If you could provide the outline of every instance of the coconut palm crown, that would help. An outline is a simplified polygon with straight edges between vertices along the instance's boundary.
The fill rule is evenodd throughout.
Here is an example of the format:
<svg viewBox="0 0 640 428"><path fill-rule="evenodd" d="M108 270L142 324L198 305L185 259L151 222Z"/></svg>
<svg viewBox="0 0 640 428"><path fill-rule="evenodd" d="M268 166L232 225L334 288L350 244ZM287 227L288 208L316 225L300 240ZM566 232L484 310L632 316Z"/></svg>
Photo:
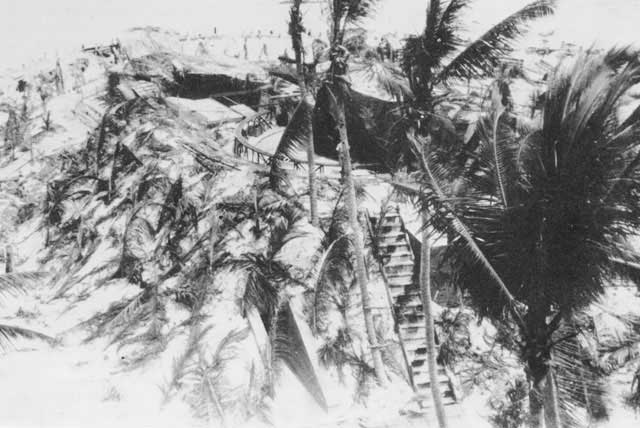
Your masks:
<svg viewBox="0 0 640 428"><path fill-rule="evenodd" d="M513 43L525 31L525 24L538 18L554 14L556 0L536 0L496 24L474 41L465 46L459 34L461 23L461 12L473 2L469 0L450 0L446 3L439 0L430 0L427 8L426 25L422 34L410 36L406 39L402 55L402 68L407 76L418 105L426 106L433 101L433 90L438 85L447 83L453 79L470 79L489 75L494 72L501 60L513 50Z"/></svg>
<svg viewBox="0 0 640 428"><path fill-rule="evenodd" d="M628 277L631 273L624 261L635 262L636 257L629 251L624 239L640 227L640 110L623 119L619 119L619 107L626 92L640 81L640 62L636 54L626 50L614 50L604 55L584 54L571 66L560 67L549 83L544 100L541 125L531 133L522 136L514 132L497 113L484 129L482 140L472 163L464 173L461 198L456 198L450 206L469 228L475 240L493 265L515 299L526 304L530 310L538 304L566 313L591 302L601 293L605 284L614 276ZM457 279L473 293L485 313L497 316L504 293L489 284L495 281L480 272L472 273L466 268L478 262L462 257L453 257L460 268ZM454 238L451 255L462 254L459 250L467 244Z"/></svg>

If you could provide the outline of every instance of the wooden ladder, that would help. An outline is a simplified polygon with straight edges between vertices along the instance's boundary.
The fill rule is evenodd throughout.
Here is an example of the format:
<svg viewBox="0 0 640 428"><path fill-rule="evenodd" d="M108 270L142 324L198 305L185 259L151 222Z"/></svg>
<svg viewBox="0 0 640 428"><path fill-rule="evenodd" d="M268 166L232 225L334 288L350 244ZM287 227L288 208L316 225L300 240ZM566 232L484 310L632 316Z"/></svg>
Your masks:
<svg viewBox="0 0 640 428"><path fill-rule="evenodd" d="M378 218L369 216L369 223L375 225L369 231L374 244L375 254L381 266L382 273L393 308L395 327L409 371L409 377L416 394L426 397L419 402L424 407L429 407L432 403L430 390L431 380L428 373L426 349L426 326L418 278L414 276L415 259L399 208L395 207L385 212ZM456 404L456 397L444 367L439 365L437 381L440 385L445 405Z"/></svg>

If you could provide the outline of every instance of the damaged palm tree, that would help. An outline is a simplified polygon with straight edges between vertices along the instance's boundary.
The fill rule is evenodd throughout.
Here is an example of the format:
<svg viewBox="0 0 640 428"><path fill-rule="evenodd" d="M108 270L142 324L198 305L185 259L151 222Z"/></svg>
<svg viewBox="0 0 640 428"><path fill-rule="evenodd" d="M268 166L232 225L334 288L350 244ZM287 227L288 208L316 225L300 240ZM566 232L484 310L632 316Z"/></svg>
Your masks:
<svg viewBox="0 0 640 428"><path fill-rule="evenodd" d="M256 308L269 335L270 349L270 355L266 356L264 363L267 371L267 382L271 396L275 393L275 382L274 365L277 359L278 320L284 306L287 302L286 293L286 286L299 283L291 274L288 266L282 263L279 259L280 252L284 246L292 240L301 236L295 229L295 221L291 221L282 216L277 216L273 225L269 231L270 233L266 248L260 253L246 253L237 258L223 257L218 261L218 265L229 267L247 272L247 278L241 302L242 311L246 316L252 308Z"/></svg>
<svg viewBox="0 0 640 428"><path fill-rule="evenodd" d="M141 206L134 209L132 216L125 230L123 246L123 257L127 257L136 273L129 273L142 284L143 290L133 298L109 321L103 325L102 330L113 331L111 345L120 339L143 319L150 317L151 321L148 331L148 337L152 339L160 338L162 304L159 293L159 285L165 277L161 259L165 250L168 231L167 227L158 233L150 222L143 217L141 213L145 206Z"/></svg>
<svg viewBox="0 0 640 428"><path fill-rule="evenodd" d="M181 177L169 184L166 177L155 177L154 168L150 168L143 176L137 190L136 202L133 207L125 228L122 246L120 265L113 277L126 277L130 280L141 284L143 290L126 304L124 308L103 327L109 330L116 329L111 344L121 338L144 318L151 317L147 336L152 339L160 338L163 310L162 294L159 289L160 285L166 278L179 272L190 252L183 255L180 244L189 233L197 228L198 216L201 195L193 189L185 188ZM148 190L141 187L152 186L154 180L159 187L168 187L162 203L144 199ZM150 221L156 214L159 219L155 225Z"/></svg>

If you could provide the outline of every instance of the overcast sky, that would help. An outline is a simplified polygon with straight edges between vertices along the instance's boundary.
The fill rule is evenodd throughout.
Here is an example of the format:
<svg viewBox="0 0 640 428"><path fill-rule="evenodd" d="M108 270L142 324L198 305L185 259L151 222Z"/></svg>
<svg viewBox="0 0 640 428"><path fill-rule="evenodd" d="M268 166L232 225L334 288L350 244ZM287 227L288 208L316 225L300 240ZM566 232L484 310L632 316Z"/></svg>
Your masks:
<svg viewBox="0 0 640 428"><path fill-rule="evenodd" d="M154 25L192 32L210 32L215 25L219 31L245 31L261 28L265 30L286 31L287 7L282 0L0 0L0 49L3 65L10 66L46 52L55 56L55 51L116 37L122 31L133 26ZM629 42L640 38L640 32L636 29L640 20L640 0L559 0L560 5L557 16L549 23L537 25L537 32L553 28L560 39L588 44L597 39L606 41ZM424 23L426 0L380 0L381 4L376 15L368 26L381 32L397 31L403 33L417 31ZM467 15L470 27L479 31L527 2L527 0L476 0ZM307 13L307 23L316 28L325 23L315 8Z"/></svg>

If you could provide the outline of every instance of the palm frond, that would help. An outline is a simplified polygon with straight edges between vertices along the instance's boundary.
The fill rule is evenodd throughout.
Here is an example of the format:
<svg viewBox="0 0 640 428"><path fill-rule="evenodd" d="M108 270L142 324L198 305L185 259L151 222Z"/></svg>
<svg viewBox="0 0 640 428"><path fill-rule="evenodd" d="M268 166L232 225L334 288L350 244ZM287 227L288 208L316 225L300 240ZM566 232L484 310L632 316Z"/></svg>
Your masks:
<svg viewBox="0 0 640 428"><path fill-rule="evenodd" d="M352 347L353 339L350 332L347 328L340 328L334 337L324 342L318 350L318 358L320 363L325 367L336 367L340 383L344 382L344 367L348 365L351 360L350 358L350 354Z"/></svg>
<svg viewBox="0 0 640 428"><path fill-rule="evenodd" d="M231 259L224 262L224 265L229 267L247 272L245 287L241 301L241 306L243 313L246 313L247 309L253 306L257 308L259 313L266 318L270 318L278 304L279 288L284 277L279 274L284 274L285 279L287 275L286 270L274 264L262 255L246 254L240 259Z"/></svg>
<svg viewBox="0 0 640 428"><path fill-rule="evenodd" d="M273 226L272 226L267 247L267 256L271 259L275 258L285 245L295 239L302 237L307 234L303 231L295 230L295 224L282 217L276 219Z"/></svg>
<svg viewBox="0 0 640 428"><path fill-rule="evenodd" d="M312 329L316 334L322 329L323 319L324 315L330 306L336 303L334 298L336 290L345 289L344 284L349 281L348 276L353 275L352 256L352 243L348 236L344 235L331 243L321 256L313 273L310 277L308 283L314 292L311 323Z"/></svg>
<svg viewBox="0 0 640 428"><path fill-rule="evenodd" d="M279 311L276 332L272 340L273 357L276 362L283 362L288 365L294 374L301 382L322 408L326 411L328 407L327 401L313 365L315 355L309 355L303 339L299 329L298 322L289 305L285 303L281 311Z"/></svg>
<svg viewBox="0 0 640 428"><path fill-rule="evenodd" d="M339 45L343 43L346 29L350 26L359 23L372 12L378 0L328 0L328 4L330 13L332 38L330 42L334 45Z"/></svg>
<svg viewBox="0 0 640 428"><path fill-rule="evenodd" d="M186 398L197 416L209 420L219 420L224 428L228 426L226 414L233 406L239 404L238 397L239 391L227 386L223 374L230 361L238 358L240 350L239 345L249 336L249 328L239 330L232 330L218 343L214 351L209 355L200 354L200 359L193 367L188 370L184 377L184 383L188 390Z"/></svg>
<svg viewBox="0 0 640 428"><path fill-rule="evenodd" d="M141 261L147 261L152 259L156 249L157 244L155 234L152 226L149 221L140 217L138 217L133 220L128 228L126 236L124 237L127 253L132 256Z"/></svg>
<svg viewBox="0 0 640 428"><path fill-rule="evenodd" d="M465 79L490 74L499 64L501 60L513 50L513 41L524 33L523 26L533 20L550 15L554 13L556 0L536 0L508 17L494 26L479 38L464 49L438 73L437 81L445 81L452 78Z"/></svg>
<svg viewBox="0 0 640 428"><path fill-rule="evenodd" d="M213 355L215 359L229 359L233 357L232 353L235 351L234 347L244 340L249 336L250 332L249 328L238 330L234 330L230 332L219 342L214 351Z"/></svg>
<svg viewBox="0 0 640 428"><path fill-rule="evenodd" d="M41 283L41 282L50 275L44 272L25 272L21 273L8 273L0 275L0 297L10 296L14 297L25 294L37 284Z"/></svg>
<svg viewBox="0 0 640 428"><path fill-rule="evenodd" d="M586 338L583 331L573 322L562 324L553 337L564 338L554 346L553 357L551 362L557 387L558 399L563 426L574 428L582 427L607 417L607 382L596 362L585 345Z"/></svg>
<svg viewBox="0 0 640 428"><path fill-rule="evenodd" d="M260 200L259 205L259 210L268 216L278 216L284 219L289 225L293 225L304 218L306 215L304 208L298 200L294 199L286 199L279 197L277 199L270 201Z"/></svg>
<svg viewBox="0 0 640 428"><path fill-rule="evenodd" d="M444 57L455 51L460 45L461 41L458 35L460 28L459 21L461 11L469 5L472 0L450 0L438 18L432 18L435 25L432 31L434 40L441 45L440 49ZM430 33L430 29L427 27L427 33Z"/></svg>
<svg viewBox="0 0 640 428"><path fill-rule="evenodd" d="M488 194L494 194L495 189L503 207L507 210L515 185L509 179L515 175L513 169L516 165L515 160L520 147L517 139L518 135L508 122L507 117L502 108L493 112L493 116L482 119L478 122L477 131L479 139L479 146L475 151L477 158L477 169L474 173L479 187L481 180L486 180L485 189ZM474 169L475 165L468 165L468 169Z"/></svg>
<svg viewBox="0 0 640 428"><path fill-rule="evenodd" d="M163 194L167 192L170 186L170 182L169 177L161 171L156 163L145 164L144 169L135 185L134 196L134 203L143 202L146 197L150 196L150 193L155 190Z"/></svg>
<svg viewBox="0 0 640 428"><path fill-rule="evenodd" d="M284 183L281 178L284 173L285 168L285 164L289 159L293 159L296 152L303 152L309 145L313 137L312 122L314 107L313 99L309 96L302 99L296 108L282 136L271 161L270 182L271 187L275 189L280 189Z"/></svg>
<svg viewBox="0 0 640 428"><path fill-rule="evenodd" d="M183 180L180 175L171 185L168 192L165 197L162 209L159 218L156 230L160 230L164 225L173 221L179 217L179 207L184 193L183 184Z"/></svg>
<svg viewBox="0 0 640 428"><path fill-rule="evenodd" d="M521 315L516 308L517 302L509 289L505 283L476 241L471 231L459 216L455 214L455 210L450 203L450 199L443 190L429 161L422 153L422 146L428 143L419 140L422 138L410 133L407 136L415 147L421 161L422 167L428 178L428 185L433 194L432 201L436 202L442 212L446 212L448 217L448 221L452 229L464 242L475 259L489 276L500 291L500 294L505 298L516 321L519 325L523 325ZM424 198L424 194L420 191L419 196Z"/></svg>
<svg viewBox="0 0 640 428"><path fill-rule="evenodd" d="M122 338L125 334L136 326L141 320L147 316L152 309L149 300L148 292L145 290L140 293L131 299L123 309L114 317L109 321L105 323L100 327L99 331L107 331L111 332L111 339L107 346L110 346Z"/></svg>
<svg viewBox="0 0 640 428"><path fill-rule="evenodd" d="M131 299L121 311L107 323L105 325L105 330L111 330L117 327L133 322L140 312L149 297L146 291L143 291Z"/></svg>
<svg viewBox="0 0 640 428"><path fill-rule="evenodd" d="M439 22L442 15L442 5L440 0L429 0L428 2L426 14L426 20L425 35L433 37L435 34Z"/></svg>
<svg viewBox="0 0 640 428"><path fill-rule="evenodd" d="M459 27L458 23L460 11L469 4L467 0L451 0L444 8L440 0L431 0L428 4L425 31L421 34L407 37L403 48L401 66L409 80L412 89L417 98L421 100L430 94L435 83L433 78L442 67L443 60L459 48L461 41L458 35Z"/></svg>
<svg viewBox="0 0 640 428"><path fill-rule="evenodd" d="M351 72L360 72L367 81L372 81L376 83L376 87L380 88L387 94L393 98L398 102L402 102L413 98L413 93L411 90L409 82L406 77L402 72L395 64L375 59L367 59L361 67L351 66Z"/></svg>
<svg viewBox="0 0 640 428"><path fill-rule="evenodd" d="M204 338L211 329L211 326L201 328L199 320L195 320L189 333L189 336L185 350L178 358L174 359L171 369L172 373L171 378L163 389L164 401L165 404L170 400L172 391L179 388L182 378L186 375L185 371L189 363L200 350L201 343Z"/></svg>
<svg viewBox="0 0 640 428"><path fill-rule="evenodd" d="M495 128L486 127L478 147L463 174L464 186L459 193L444 192L430 185L438 180L437 168L444 167L428 158L422 161L428 174L424 183L434 196L444 195L445 204L435 204L434 221L450 224L455 234L447 250L457 283L470 292L473 298L487 312L498 318L496 299L501 298L495 287L496 278L485 269L486 264L478 258L481 252L515 299L529 307L538 305L542 308L556 307L566 314L591 303L600 295L612 277L634 281L634 273L624 261L631 261L624 244L625 238L639 226L640 204L640 156L637 143L640 129L640 121L628 121L622 130L617 115L624 96L638 81L640 69L637 58L624 53L614 52L604 55L584 54L568 65L560 66L551 79L544 96L542 120L532 133L523 136L513 129L496 139ZM478 249L469 247L472 238ZM455 225L460 220L466 231ZM549 325L551 331L557 326Z"/></svg>
<svg viewBox="0 0 640 428"><path fill-rule="evenodd" d="M0 324L0 348L5 349L12 344L14 340L19 338L30 339L38 339L43 340L49 343L53 343L54 339L51 337L42 333L32 330L20 327Z"/></svg>
<svg viewBox="0 0 640 428"><path fill-rule="evenodd" d="M622 367L629 362L637 360L640 355L640 336L638 335L627 338L614 346L610 346L602 350L603 354L600 362L601 367L608 372L610 372L617 368Z"/></svg>

